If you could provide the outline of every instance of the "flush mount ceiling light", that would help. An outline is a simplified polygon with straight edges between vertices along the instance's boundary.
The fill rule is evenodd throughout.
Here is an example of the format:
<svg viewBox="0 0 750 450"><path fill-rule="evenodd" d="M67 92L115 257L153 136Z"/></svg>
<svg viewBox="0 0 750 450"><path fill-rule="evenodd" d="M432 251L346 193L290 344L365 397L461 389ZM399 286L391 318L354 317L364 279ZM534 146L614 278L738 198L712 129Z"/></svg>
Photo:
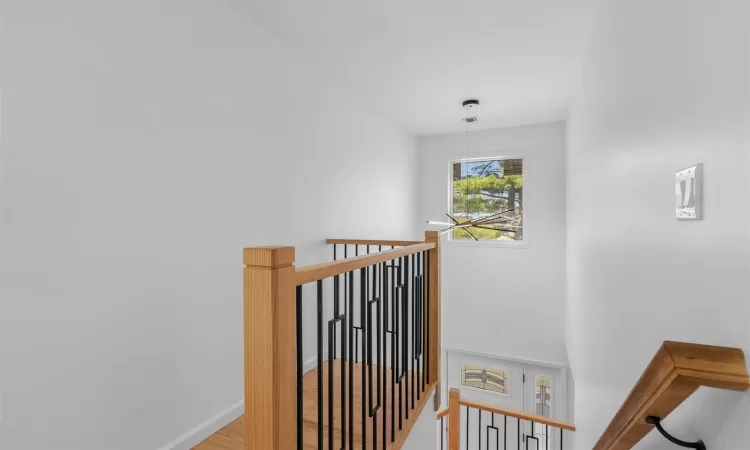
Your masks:
<svg viewBox="0 0 750 450"><path fill-rule="evenodd" d="M464 150L466 154L466 158L463 164L462 172L466 174L467 179L466 186L466 197L464 221L461 222L448 212L446 215L452 222L432 221L426 221L429 225L447 226L439 232L442 234L462 229L476 241L480 240L473 234L468 228L485 229L499 231L515 232L517 230L511 229L504 229L502 225L509 226L513 225L506 223L514 219L505 215L514 211L512 208L498 213L480 214L482 213L471 213L469 200L470 196L469 189L469 153L468 148L469 128L469 124L475 123L479 121L479 101L475 99L469 99L462 103L464 114L461 120L465 123L465 129Z"/></svg>

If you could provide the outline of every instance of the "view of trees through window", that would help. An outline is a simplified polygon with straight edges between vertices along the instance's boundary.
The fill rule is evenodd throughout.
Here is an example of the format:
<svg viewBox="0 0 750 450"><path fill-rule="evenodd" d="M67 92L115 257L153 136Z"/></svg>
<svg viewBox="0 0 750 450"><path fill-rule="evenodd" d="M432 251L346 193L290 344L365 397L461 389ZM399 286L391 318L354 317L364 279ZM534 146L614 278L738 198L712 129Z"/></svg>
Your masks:
<svg viewBox="0 0 750 450"><path fill-rule="evenodd" d="M471 227L453 229L453 239L462 240L503 240L523 241L523 159L495 159L460 161L453 163L453 194L452 211L454 219L460 223L473 222Z"/></svg>

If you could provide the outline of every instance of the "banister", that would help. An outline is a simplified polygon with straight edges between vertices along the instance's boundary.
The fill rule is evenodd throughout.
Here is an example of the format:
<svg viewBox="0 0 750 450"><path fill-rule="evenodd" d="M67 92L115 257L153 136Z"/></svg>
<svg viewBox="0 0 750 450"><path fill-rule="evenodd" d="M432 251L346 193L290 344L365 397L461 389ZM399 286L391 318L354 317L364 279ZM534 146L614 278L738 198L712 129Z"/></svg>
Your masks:
<svg viewBox="0 0 750 450"><path fill-rule="evenodd" d="M647 422L647 418L651 416L663 419L681 404L701 386L738 391L750 390L750 382L743 351L737 348L722 347L680 342L665 341L655 355L595 446L593 450L611 450L630 449L655 427Z"/></svg>
<svg viewBox="0 0 750 450"><path fill-rule="evenodd" d="M427 230L424 242L403 241L329 240L331 244L390 245L402 247L306 267L295 267L295 247L263 247L247 248L243 250L244 304L245 415L243 443L248 450L300 450L317 439L319 449L340 430L341 447L358 448L357 444L377 446L377 439L384 443L389 436L391 450L400 449L428 398L433 398L436 412L440 403L440 360L442 349L440 326L441 297L440 266L440 234ZM380 345L388 339L388 317L395 321L391 325L407 334L391 354L393 368L401 350L406 355L398 379L392 372L390 386L386 380L380 389L381 374L387 376ZM309 344L304 342L303 304L305 300L302 285L317 281L316 340ZM339 374L339 380L334 376L327 376L328 405L348 400L349 421L335 426L332 407L328 407L327 434L324 429L324 380L326 372ZM367 411L367 386L373 387L373 375L377 381L378 404L386 405L389 388L392 398L398 390L399 402L389 401L390 413L379 406ZM305 373L302 356L305 345L316 345L318 367ZM353 332L356 328L362 330L362 351L368 354L360 360L353 353ZM324 295L323 279L334 278L332 297ZM353 294L354 274L359 269L359 295ZM343 293L334 276L347 273ZM333 319L325 311L323 302L333 300ZM306 413L308 395L318 410ZM353 313L355 296L359 305L358 324ZM397 305L401 314L388 315L387 310ZM402 423L401 397L406 399L405 417ZM328 351L323 350L327 319ZM397 410L399 417L399 430L392 426ZM342 387L334 400L333 393L336 382ZM305 423L308 419L315 422L317 431ZM391 287L399 291L388 301ZM355 412L354 403L362 406L361 413ZM317 388L307 389L305 384L313 382ZM391 419L390 428L385 425L386 414ZM369 402L373 401L374 391L369 389ZM383 419L379 428L377 419L380 415ZM335 351L338 342L342 352ZM396 342L391 335L391 347Z"/></svg>
<svg viewBox="0 0 750 450"><path fill-rule="evenodd" d="M482 435L486 433L487 448L489 448L490 436L490 430L495 430L498 449L499 442L503 442L503 448L515 448L512 442L515 437L519 450L523 441L528 449L530 440L536 440L536 448L540 448L540 436L548 441L543 447L549 449L553 448L561 450L564 448L564 431L576 432L576 428L573 424L539 415L486 404L461 398L461 391L457 388L449 388L448 408L438 411L437 418L440 423L440 448L444 448L443 444L446 430L448 437L447 450L460 450L460 441L465 439L466 448L470 448L469 443L469 411L475 408L478 412L478 448L482 448ZM491 425L487 424L485 428L482 428L482 412L491 413ZM512 434L508 434L508 417L517 419L515 430ZM461 406L466 406L466 427L463 431L461 421L462 413ZM527 434L521 421L531 422L531 434ZM502 429L500 424L496 425L495 414L503 416ZM535 425L545 425L542 433L536 433L534 429ZM448 424L446 429L445 422L446 416ZM550 427L554 428L550 434ZM508 440L510 436L510 446Z"/></svg>
<svg viewBox="0 0 750 450"><path fill-rule="evenodd" d="M377 252L366 255L348 258L336 261L298 268L295 270L294 281L297 286L360 269L368 266L385 262L398 258L418 253L436 248L436 244L423 242L405 247Z"/></svg>
<svg viewBox="0 0 750 450"><path fill-rule="evenodd" d="M358 239L339 239L329 238L327 240L327 244L359 245L361 246L365 245L378 246L392 246L397 247L408 246L422 243L422 241L398 240L380 240Z"/></svg>
<svg viewBox="0 0 750 450"><path fill-rule="evenodd" d="M558 428L571 431L576 431L576 426L570 423L533 414L485 404L479 402L462 399L459 400L459 405L473 408L506 416L537 423L538 424L547 425Z"/></svg>

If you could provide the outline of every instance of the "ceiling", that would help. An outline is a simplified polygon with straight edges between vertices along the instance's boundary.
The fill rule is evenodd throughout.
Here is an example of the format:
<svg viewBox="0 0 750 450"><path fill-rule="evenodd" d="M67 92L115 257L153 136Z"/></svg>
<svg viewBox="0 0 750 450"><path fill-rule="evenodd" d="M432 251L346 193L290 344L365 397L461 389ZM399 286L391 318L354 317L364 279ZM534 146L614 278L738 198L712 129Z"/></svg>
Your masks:
<svg viewBox="0 0 750 450"><path fill-rule="evenodd" d="M597 0L263 0L232 0L240 9L282 42L330 72L333 78L354 88L368 107L384 114L410 131L419 135L461 131L462 100L477 97L481 103L479 128L487 128L553 121L565 118L569 99L578 81L578 74Z"/></svg>

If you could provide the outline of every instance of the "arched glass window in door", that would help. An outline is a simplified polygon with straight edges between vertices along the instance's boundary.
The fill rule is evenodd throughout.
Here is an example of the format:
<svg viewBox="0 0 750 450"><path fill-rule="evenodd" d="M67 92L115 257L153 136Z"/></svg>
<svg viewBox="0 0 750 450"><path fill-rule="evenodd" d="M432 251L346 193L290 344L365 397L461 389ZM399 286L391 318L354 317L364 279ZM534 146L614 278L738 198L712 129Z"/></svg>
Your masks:
<svg viewBox="0 0 750 450"><path fill-rule="evenodd" d="M461 384L465 386L485 390L496 393L503 394L508 394L509 390L509 380L510 374L509 370L469 364L463 364L461 370Z"/></svg>

